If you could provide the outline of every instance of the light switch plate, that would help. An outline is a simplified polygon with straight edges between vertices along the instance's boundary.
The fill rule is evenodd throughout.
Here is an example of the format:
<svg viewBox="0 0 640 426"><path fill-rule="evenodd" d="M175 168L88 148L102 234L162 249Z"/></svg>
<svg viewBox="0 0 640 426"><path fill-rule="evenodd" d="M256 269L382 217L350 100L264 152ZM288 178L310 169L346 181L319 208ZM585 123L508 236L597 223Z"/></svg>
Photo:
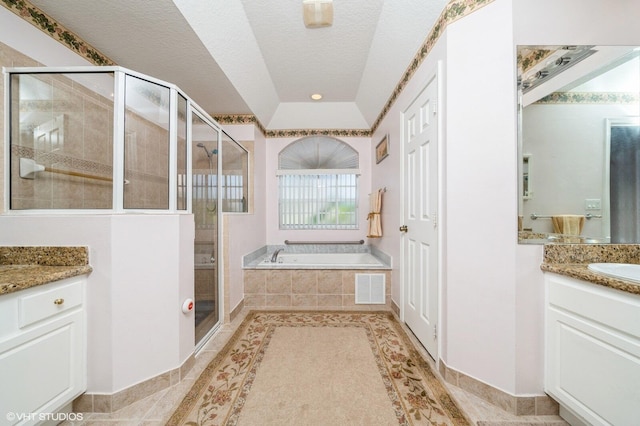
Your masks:
<svg viewBox="0 0 640 426"><path fill-rule="evenodd" d="M586 199L585 202L585 210L601 210L601 199Z"/></svg>

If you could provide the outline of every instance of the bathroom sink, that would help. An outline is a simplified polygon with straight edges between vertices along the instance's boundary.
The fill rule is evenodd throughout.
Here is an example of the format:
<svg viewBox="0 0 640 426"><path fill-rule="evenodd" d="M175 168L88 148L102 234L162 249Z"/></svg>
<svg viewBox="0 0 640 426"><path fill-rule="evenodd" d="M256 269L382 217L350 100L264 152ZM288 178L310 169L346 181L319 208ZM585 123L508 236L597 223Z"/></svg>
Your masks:
<svg viewBox="0 0 640 426"><path fill-rule="evenodd" d="M614 278L625 280L640 284L640 264L610 263L593 263L588 265L588 269L596 273Z"/></svg>

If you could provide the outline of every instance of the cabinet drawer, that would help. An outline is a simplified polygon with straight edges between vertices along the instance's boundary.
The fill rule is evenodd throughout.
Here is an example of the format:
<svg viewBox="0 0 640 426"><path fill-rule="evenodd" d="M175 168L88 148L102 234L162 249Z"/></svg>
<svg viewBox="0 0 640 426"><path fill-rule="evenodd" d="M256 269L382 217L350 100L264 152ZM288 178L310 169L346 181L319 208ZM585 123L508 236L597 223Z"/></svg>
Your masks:
<svg viewBox="0 0 640 426"><path fill-rule="evenodd" d="M83 300L83 293L82 281L77 281L39 293L19 298L18 304L19 318L19 327L22 328L42 320L70 310L81 305Z"/></svg>
<svg viewBox="0 0 640 426"><path fill-rule="evenodd" d="M571 315L582 317L610 328L632 336L636 339L640 339L640 298L636 295L625 293L602 286L565 277L549 275L547 279L548 284L547 297L550 309L556 309Z"/></svg>

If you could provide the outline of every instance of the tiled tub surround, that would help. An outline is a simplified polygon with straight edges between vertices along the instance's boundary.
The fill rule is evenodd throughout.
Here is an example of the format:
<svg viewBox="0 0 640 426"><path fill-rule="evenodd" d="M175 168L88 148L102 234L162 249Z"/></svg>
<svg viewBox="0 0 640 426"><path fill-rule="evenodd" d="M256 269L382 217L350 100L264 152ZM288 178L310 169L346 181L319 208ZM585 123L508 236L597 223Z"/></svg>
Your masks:
<svg viewBox="0 0 640 426"><path fill-rule="evenodd" d="M6 246L0 248L0 295L7 294L55 281L90 273L92 269L88 262L88 249L84 247L58 247L36 246Z"/></svg>
<svg viewBox="0 0 640 426"><path fill-rule="evenodd" d="M382 269L391 269L391 260L390 256L374 247L367 245L335 244L297 244L295 245L273 245L265 246L244 256L243 261L243 266L245 269L250 268L255 268L264 258L270 258L276 250L282 250L281 253L288 254L335 253L369 253L376 257L383 265ZM341 266L335 266L343 269L346 268Z"/></svg>
<svg viewBox="0 0 640 426"><path fill-rule="evenodd" d="M640 245L634 244L549 244L544 246L544 255L541 269L546 272L551 272L571 277L634 294L640 294L640 286L624 280L608 277L593 272L588 269L588 263L621 263L640 264Z"/></svg>
<svg viewBox="0 0 640 426"><path fill-rule="evenodd" d="M366 310L370 309L391 308L390 290L391 286L391 269L389 256L369 246L331 245L297 245L293 246L266 246L244 257L244 308L282 308L309 309L313 308ZM371 253L385 265L374 268L360 268L343 265L328 266L322 265L321 269L284 269L280 267L276 269L256 269L256 265L266 257L270 257L276 249L283 249L287 253ZM355 277L357 273L378 274L385 274L385 304L355 304Z"/></svg>

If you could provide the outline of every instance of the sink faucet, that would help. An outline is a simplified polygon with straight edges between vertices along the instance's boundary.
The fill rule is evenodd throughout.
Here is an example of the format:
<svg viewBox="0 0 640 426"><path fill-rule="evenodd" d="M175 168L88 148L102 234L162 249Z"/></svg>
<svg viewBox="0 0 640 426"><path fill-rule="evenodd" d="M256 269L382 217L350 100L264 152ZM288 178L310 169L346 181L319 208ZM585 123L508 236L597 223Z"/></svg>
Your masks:
<svg viewBox="0 0 640 426"><path fill-rule="evenodd" d="M285 249L279 248L281 249L277 249L273 254L271 258L271 262L274 263L277 261L278 254Z"/></svg>

